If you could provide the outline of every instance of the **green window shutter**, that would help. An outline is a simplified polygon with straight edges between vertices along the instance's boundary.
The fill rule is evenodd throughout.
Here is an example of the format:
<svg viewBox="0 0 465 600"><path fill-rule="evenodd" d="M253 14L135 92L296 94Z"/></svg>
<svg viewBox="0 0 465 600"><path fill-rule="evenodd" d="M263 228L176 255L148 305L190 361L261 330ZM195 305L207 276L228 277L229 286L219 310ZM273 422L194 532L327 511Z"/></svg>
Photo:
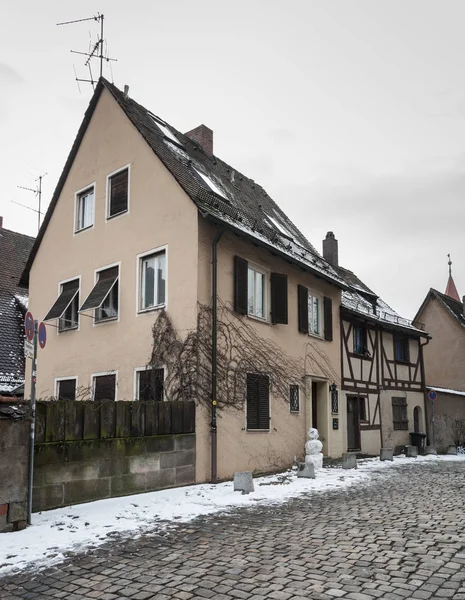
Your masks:
<svg viewBox="0 0 465 600"><path fill-rule="evenodd" d="M271 319L273 324L288 324L288 283L287 276L283 274L272 273L270 278L271 288Z"/></svg>
<svg viewBox="0 0 465 600"><path fill-rule="evenodd" d="M298 328L299 332L308 334L308 288L298 285Z"/></svg>
<svg viewBox="0 0 465 600"><path fill-rule="evenodd" d="M333 341L333 325L332 306L332 302L331 298L324 297L323 305L324 317L324 339L328 341Z"/></svg>
<svg viewBox="0 0 465 600"><path fill-rule="evenodd" d="M244 259L238 256L234 256L234 310L239 314L247 315L248 293L248 262Z"/></svg>

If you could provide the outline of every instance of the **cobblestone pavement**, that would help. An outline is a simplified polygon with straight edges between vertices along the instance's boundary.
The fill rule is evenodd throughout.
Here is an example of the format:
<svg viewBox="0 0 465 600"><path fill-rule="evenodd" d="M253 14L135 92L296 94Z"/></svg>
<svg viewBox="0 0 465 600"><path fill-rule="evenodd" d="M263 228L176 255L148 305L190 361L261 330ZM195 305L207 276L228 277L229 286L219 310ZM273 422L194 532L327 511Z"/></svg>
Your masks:
<svg viewBox="0 0 465 600"><path fill-rule="evenodd" d="M58 566L39 572L29 571L0 581L0 596L3 600L61 598L68 600L98 599L165 600L215 599L220 600L276 600L331 599L370 600L383 597L392 600L442 598L465 599L465 464L458 461L401 466L376 472L372 484L359 484L342 491L316 493L277 505L236 510L226 515L199 518L188 524L179 524L163 534L147 535L135 540L119 538L87 554L77 556Z"/></svg>

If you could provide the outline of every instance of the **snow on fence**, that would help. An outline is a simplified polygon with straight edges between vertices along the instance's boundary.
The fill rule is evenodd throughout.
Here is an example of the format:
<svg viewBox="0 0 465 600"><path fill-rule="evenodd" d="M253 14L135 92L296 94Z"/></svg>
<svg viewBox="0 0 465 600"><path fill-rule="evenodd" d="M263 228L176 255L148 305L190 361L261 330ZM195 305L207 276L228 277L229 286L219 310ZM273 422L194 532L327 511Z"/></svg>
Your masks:
<svg viewBox="0 0 465 600"><path fill-rule="evenodd" d="M80 401L39 401L36 406L36 444L55 442L152 436L195 433L195 405L194 401L184 402L157 402L123 401L117 402L108 400L100 402Z"/></svg>

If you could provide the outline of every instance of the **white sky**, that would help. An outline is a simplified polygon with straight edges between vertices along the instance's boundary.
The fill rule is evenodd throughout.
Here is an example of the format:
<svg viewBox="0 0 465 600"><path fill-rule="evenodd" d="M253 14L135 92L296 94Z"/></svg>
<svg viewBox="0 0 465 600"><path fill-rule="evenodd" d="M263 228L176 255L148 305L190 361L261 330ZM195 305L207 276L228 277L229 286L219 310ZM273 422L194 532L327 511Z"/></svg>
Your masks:
<svg viewBox="0 0 465 600"><path fill-rule="evenodd" d="M90 31L94 41L98 26L93 22L57 27L56 23L104 12L109 53L119 60L112 65L115 85L129 84L131 96L183 132L203 123L214 129L216 154L262 185L318 249L328 229L334 231L339 241L340 264L354 271L402 315L412 318L430 286L444 291L447 279L447 252L452 254L454 277L460 294L465 294L465 202L465 35L465 5L464 1L398 0L298 0L236 1L179 0L74 2L27 0L4 8L0 25L0 160L3 184L0 197L0 210L6 228L36 234L36 214L13 204L11 200L34 206L34 194L18 189L17 184L34 188L37 175L48 173L43 182L43 204L47 206L93 90L81 83L81 95L74 80L73 63L80 76L85 76L82 57L70 54L70 49L87 51ZM103 74L112 80L108 67Z"/></svg>

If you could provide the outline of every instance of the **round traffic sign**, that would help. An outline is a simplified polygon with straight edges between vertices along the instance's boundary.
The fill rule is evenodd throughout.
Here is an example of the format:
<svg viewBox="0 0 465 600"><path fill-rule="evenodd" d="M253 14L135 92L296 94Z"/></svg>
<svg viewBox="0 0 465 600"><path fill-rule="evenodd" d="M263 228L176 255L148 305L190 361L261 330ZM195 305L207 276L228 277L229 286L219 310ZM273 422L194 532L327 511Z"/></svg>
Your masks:
<svg viewBox="0 0 465 600"><path fill-rule="evenodd" d="M432 390L430 390L428 394L428 396L429 400L433 401L437 399L437 395L436 391Z"/></svg>
<svg viewBox="0 0 465 600"><path fill-rule="evenodd" d="M33 341L32 340L34 336L34 319L31 313L27 311L25 318L25 330L26 336L29 341Z"/></svg>
<svg viewBox="0 0 465 600"><path fill-rule="evenodd" d="M39 326L38 333L38 338L39 344L42 349L45 347L46 343L46 327L44 323L45 322L41 322Z"/></svg>

